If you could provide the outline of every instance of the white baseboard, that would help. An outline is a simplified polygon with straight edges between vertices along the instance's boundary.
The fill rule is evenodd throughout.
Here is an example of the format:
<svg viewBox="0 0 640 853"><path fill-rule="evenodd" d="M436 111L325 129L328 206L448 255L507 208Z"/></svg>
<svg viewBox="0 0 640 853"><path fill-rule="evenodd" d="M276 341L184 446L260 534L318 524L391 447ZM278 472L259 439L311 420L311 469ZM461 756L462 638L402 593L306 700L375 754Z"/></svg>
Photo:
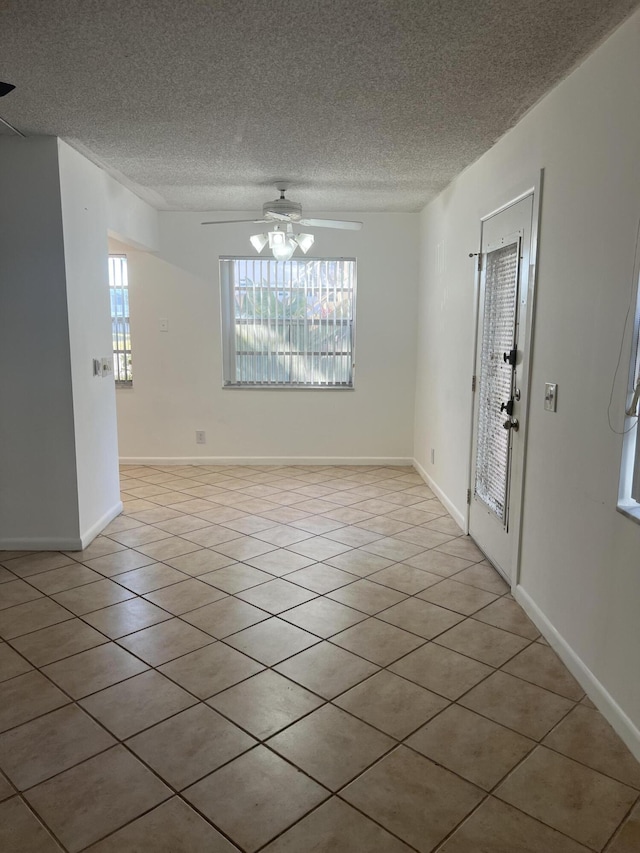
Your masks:
<svg viewBox="0 0 640 853"><path fill-rule="evenodd" d="M571 647L525 590L520 586L515 586L514 596L577 681L636 758L640 761L640 730L627 715L601 683Z"/></svg>
<svg viewBox="0 0 640 853"><path fill-rule="evenodd" d="M463 531L467 532L467 524L465 515L459 511L453 503L424 469L414 458L412 461L413 466L423 479L427 485L434 493Z"/></svg>
<svg viewBox="0 0 640 853"><path fill-rule="evenodd" d="M123 504L119 500L115 505L106 512L103 516L81 535L80 542L80 547L75 550L82 550L87 547L100 532L115 518L123 511ZM65 550L73 550L69 548Z"/></svg>
<svg viewBox="0 0 640 853"><path fill-rule="evenodd" d="M118 502L96 522L78 537L29 537L0 539L0 552L4 550L11 551L81 551L117 516L123 511L123 502Z"/></svg>
<svg viewBox="0 0 640 853"><path fill-rule="evenodd" d="M331 456L321 457L276 457L272 456L260 457L231 456L219 457L210 457L198 456L196 457L120 457L120 465L161 465L165 466L174 465L258 465L262 466L305 465L319 465L406 466L410 467L414 464L410 457L335 457Z"/></svg>

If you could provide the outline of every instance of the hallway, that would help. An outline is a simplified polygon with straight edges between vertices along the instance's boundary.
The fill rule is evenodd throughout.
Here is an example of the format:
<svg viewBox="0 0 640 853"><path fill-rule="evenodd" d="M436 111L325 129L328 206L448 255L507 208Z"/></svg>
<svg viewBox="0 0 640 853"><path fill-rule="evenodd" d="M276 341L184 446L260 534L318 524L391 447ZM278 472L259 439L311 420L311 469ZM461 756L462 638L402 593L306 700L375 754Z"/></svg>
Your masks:
<svg viewBox="0 0 640 853"><path fill-rule="evenodd" d="M123 511L84 552L0 552L0 847L14 853L165 851L169 853L410 853L588 853L633 853L640 849L640 767L509 594L509 589L412 468L383 467L122 466Z"/></svg>

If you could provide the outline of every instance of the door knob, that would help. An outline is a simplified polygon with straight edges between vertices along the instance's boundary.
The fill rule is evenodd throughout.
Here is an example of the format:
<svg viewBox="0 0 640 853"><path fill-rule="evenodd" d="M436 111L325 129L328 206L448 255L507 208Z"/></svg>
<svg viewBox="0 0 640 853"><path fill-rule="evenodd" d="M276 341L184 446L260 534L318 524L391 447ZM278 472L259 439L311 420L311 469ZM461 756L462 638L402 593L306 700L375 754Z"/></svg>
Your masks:
<svg viewBox="0 0 640 853"><path fill-rule="evenodd" d="M508 430L512 430L517 432L519 429L519 421L515 418L508 418L503 424L504 429Z"/></svg>

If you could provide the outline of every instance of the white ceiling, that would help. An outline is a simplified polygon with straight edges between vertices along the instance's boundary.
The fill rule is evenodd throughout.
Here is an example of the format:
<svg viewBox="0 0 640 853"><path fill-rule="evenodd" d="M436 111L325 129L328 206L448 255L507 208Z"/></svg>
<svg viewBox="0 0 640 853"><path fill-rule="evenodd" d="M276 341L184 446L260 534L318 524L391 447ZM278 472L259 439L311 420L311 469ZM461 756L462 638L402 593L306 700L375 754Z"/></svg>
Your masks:
<svg viewBox="0 0 640 853"><path fill-rule="evenodd" d="M0 101L0 116L26 134L58 134L160 209L260 210L262 202L275 197L274 179L289 178L291 197L304 203L307 211L417 211L467 165L474 161L556 82L564 76L638 5L638 0L128 0L0 0L0 78L17 88Z"/></svg>

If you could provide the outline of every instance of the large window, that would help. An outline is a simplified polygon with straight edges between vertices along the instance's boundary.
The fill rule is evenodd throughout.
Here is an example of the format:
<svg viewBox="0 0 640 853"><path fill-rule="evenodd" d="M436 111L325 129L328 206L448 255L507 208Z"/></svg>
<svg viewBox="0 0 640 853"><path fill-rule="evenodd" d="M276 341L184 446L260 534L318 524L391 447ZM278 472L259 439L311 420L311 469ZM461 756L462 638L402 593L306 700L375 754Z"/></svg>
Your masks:
<svg viewBox="0 0 640 853"><path fill-rule="evenodd" d="M131 386L133 381L132 370L128 280L127 269L127 258L123 255L109 255L109 281L113 346L114 374L116 384L120 386Z"/></svg>
<svg viewBox="0 0 640 853"><path fill-rule="evenodd" d="M638 434L638 416L640 412L640 284L636 299L636 311L633 336L633 346L629 380L622 462L618 508L624 513L640 522L640 438Z"/></svg>
<svg viewBox="0 0 640 853"><path fill-rule="evenodd" d="M226 387L352 388L354 369L356 263L354 259L294 259L287 261L253 258L220 258L222 304L224 383Z"/></svg>

